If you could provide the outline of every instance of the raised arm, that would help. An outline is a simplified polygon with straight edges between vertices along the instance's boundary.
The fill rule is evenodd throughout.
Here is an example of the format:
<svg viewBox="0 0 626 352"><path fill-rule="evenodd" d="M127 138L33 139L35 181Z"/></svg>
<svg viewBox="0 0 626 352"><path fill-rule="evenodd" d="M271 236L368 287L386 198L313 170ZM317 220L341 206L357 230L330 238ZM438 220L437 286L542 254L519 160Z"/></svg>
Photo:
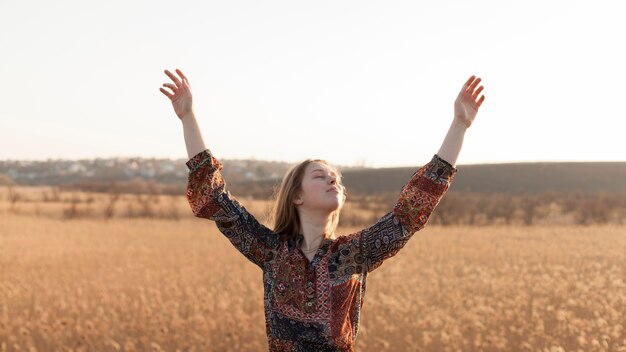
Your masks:
<svg viewBox="0 0 626 352"><path fill-rule="evenodd" d="M180 78L166 70L165 73L172 79L173 83L164 83L164 87L169 88L171 92L163 88L159 88L171 101L175 112L182 122L187 150L189 158L186 164L189 170L189 175L187 189L187 197L191 208L195 216L215 221L218 228L241 253L252 262L262 268L274 258L277 249L280 244L278 235L258 222L226 189L226 185L221 173L222 165L205 145L193 111L191 90L187 78L180 70L176 70Z"/></svg>
<svg viewBox="0 0 626 352"><path fill-rule="evenodd" d="M180 69L176 69L176 73L181 77L176 76L167 70L163 72L171 79L173 83L164 83L160 90L165 95L170 99L175 112L178 117L182 122L184 135L188 157L190 159L202 151L207 149L201 134L193 109L193 100L190 86L187 78ZM169 88L170 90L164 89Z"/></svg>
<svg viewBox="0 0 626 352"><path fill-rule="evenodd" d="M482 79L471 76L463 86L455 101L454 108L455 113L454 118L445 138L437 154L440 157L448 162L455 167L462 146L466 130L471 126L479 108L485 100L485 96L478 97L483 89L483 85L477 88Z"/></svg>
<svg viewBox="0 0 626 352"><path fill-rule="evenodd" d="M480 81L473 76L465 84L455 102L455 114L453 122L438 153L434 155L430 161L415 172L407 184L403 187L398 200L392 211L386 214L370 227L341 239L344 243L340 244L340 248L347 249L339 252L341 257L337 262L342 263L334 275L349 275L356 272L370 272L377 268L387 259L393 256L405 245L415 232L423 228L438 204L447 191L454 177L458 171L454 166L462 145L463 137L466 130L471 124L484 98L476 99L482 88L475 89Z"/></svg>

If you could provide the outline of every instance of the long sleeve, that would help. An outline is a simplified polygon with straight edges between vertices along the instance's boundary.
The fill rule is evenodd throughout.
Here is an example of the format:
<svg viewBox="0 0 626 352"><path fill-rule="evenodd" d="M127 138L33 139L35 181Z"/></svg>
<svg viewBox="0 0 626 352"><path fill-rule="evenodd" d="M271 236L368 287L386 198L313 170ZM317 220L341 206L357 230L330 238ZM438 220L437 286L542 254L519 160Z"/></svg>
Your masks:
<svg viewBox="0 0 626 352"><path fill-rule="evenodd" d="M430 162L415 172L411 179L403 188L400 195L399 200L395 206L393 211L407 233L411 234L423 228L427 222L432 212L436 207L448 189L452 181L458 170L445 160L441 159L438 155L434 155Z"/></svg>
<svg viewBox="0 0 626 352"><path fill-rule="evenodd" d="M431 161L417 170L402 190L398 201L391 212L386 214L370 227L345 237L342 248L346 248L346 256L339 259L340 264L339 275L364 272L370 272L377 268L387 259L394 256L405 245L415 232L424 227L433 211L438 204L449 187L454 176L459 171L444 160L434 155Z"/></svg>
<svg viewBox="0 0 626 352"><path fill-rule="evenodd" d="M210 150L206 149L192 157L186 164L189 169L189 176L187 190L187 197L192 210L195 216L215 221L218 228L241 253L252 262L263 269L265 264L273 259L280 244L278 235L258 222L225 188L225 183L221 174L222 164L211 154Z"/></svg>

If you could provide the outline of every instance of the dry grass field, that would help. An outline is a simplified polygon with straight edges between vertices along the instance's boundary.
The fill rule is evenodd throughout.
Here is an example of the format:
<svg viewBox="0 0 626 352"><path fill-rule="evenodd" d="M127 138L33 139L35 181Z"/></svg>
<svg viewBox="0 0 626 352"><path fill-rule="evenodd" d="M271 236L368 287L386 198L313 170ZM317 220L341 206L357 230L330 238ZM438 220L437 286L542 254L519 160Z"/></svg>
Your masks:
<svg viewBox="0 0 626 352"><path fill-rule="evenodd" d="M93 215L106 213L107 195L64 194L56 199L41 200L42 190L21 189L21 200L11 203L6 191L0 197L0 351L267 351L262 301L261 271L239 254L208 220L193 218L183 197L151 197L152 214L178 214L174 216L139 217L131 207L137 198L121 195L110 218ZM414 235L405 248L369 276L357 346L358 351L626 351L626 226L607 225L594 227L558 226L526 227L449 227L429 226ZM265 205L243 200L258 215L266 211ZM71 213L72 196L81 200L75 207ZM348 233L354 229L342 228L339 233Z"/></svg>

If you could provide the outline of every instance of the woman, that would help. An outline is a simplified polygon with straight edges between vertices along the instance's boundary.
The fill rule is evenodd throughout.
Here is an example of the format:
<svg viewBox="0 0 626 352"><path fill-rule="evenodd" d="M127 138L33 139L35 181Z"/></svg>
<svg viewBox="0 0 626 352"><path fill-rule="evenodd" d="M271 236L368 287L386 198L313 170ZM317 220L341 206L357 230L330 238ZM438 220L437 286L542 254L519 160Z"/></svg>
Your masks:
<svg viewBox="0 0 626 352"><path fill-rule="evenodd" d="M194 215L215 221L218 228L244 256L263 270L265 318L270 351L354 351L359 325L360 310L363 304L367 275L400 250L416 231L424 227L433 211L447 190L457 170L454 166L461 148L465 132L471 125L485 97L479 95L484 87L478 85L482 79L473 76L465 83L456 100L454 118L442 145L431 161L417 170L401 191L397 204L373 226L352 234L341 236L335 235L340 210L345 200L345 192L339 173L323 160L307 160L292 168L285 176L279 189L275 208L273 229L263 226L225 189L225 183L220 172L222 165L205 146L193 111L192 96L188 80L180 70L176 70L177 76L166 70L166 74L173 82L164 84L160 91L171 100L175 112L182 123L189 160L186 164L190 171L187 194Z"/></svg>

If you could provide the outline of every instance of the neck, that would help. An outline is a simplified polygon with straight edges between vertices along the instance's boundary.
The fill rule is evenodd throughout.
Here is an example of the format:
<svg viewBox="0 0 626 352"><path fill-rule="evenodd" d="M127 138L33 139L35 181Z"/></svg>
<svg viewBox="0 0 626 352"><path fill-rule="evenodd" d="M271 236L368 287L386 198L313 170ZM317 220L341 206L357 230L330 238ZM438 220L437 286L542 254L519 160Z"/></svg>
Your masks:
<svg viewBox="0 0 626 352"><path fill-rule="evenodd" d="M332 217L330 213L313 213L304 211L300 211L299 213L302 232L304 238L300 246L304 250L310 250L316 248L318 248L325 237L332 238L334 234L331 234Z"/></svg>

